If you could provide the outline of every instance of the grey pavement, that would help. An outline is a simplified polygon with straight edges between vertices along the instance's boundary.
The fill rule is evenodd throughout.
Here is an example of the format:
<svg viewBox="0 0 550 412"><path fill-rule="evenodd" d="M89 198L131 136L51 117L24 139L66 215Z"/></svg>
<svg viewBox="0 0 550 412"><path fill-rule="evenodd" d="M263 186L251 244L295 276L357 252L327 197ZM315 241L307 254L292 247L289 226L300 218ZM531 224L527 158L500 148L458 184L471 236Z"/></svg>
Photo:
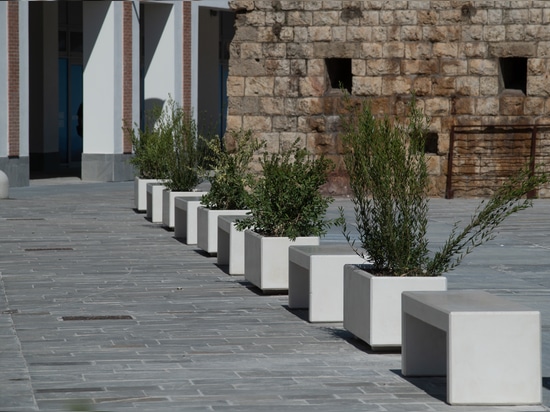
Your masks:
<svg viewBox="0 0 550 412"><path fill-rule="evenodd" d="M173 234L133 210L133 183L84 183L74 180L33 181L31 187L10 189L10 199L0 201L0 412L83 410L85 403L93 411L146 411L163 412L186 411L475 411L549 411L550 399L550 200L536 200L535 207L510 218L502 227L497 238L474 252L454 271L448 274L449 289L482 289L540 310L542 315L544 406L462 407L445 404L445 378L404 378L400 373L400 353L374 353L337 323L311 324L305 320L305 312L287 309L287 295L262 295L241 277L226 275L225 268L216 266L216 260L173 238ZM432 199L429 234L434 248L442 243L456 219L466 221L479 201ZM351 224L353 210L349 199L336 199L328 213L334 217L338 206L343 206ZM345 242L338 229L332 229L322 242Z"/></svg>

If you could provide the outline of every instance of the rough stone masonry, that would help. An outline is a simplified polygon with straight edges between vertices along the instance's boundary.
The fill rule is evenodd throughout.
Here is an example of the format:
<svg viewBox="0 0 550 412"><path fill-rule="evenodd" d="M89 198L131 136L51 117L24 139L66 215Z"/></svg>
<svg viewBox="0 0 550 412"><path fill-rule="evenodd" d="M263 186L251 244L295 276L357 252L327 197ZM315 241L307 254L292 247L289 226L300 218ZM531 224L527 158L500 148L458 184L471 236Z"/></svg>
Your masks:
<svg viewBox="0 0 550 412"><path fill-rule="evenodd" d="M337 168L325 190L334 194L347 194L348 188L339 135L343 93L341 85L354 96L369 99L376 113L400 116L414 90L424 111L431 119L428 152L433 195L483 196L491 192L498 183L535 153L538 163L549 163L550 149L549 132L543 125L550 125L550 6L548 0L402 0L342 1L234 0L229 3L236 14L236 33L230 48L228 129L251 129L268 142L270 151L278 151L297 138L314 154L324 154L335 161ZM550 190L545 187L538 195L549 198Z"/></svg>

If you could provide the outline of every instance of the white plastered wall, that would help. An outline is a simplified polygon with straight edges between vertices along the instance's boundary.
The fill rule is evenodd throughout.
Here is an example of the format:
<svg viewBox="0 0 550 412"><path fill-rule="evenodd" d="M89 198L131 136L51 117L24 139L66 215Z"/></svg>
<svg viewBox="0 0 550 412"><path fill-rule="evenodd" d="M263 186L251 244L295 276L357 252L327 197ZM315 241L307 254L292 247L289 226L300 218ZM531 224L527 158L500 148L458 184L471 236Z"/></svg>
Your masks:
<svg viewBox="0 0 550 412"><path fill-rule="evenodd" d="M29 157L29 76L29 5L27 1L20 1L19 4L19 103L19 157Z"/></svg>
<svg viewBox="0 0 550 412"><path fill-rule="evenodd" d="M83 4L84 20L84 63L83 86L84 103L83 107L84 131L83 152L91 154L111 154L122 153L123 148L122 113L122 2L112 1L106 2L88 2Z"/></svg>
<svg viewBox="0 0 550 412"><path fill-rule="evenodd" d="M182 105L182 61L183 57L182 16L183 11L181 2L174 2L173 4L155 3L146 3L142 24L144 24L144 88L143 93L146 112L156 105L161 105L171 96L178 104Z"/></svg>
<svg viewBox="0 0 550 412"><path fill-rule="evenodd" d="M27 157L29 152L29 133L28 126L29 122L28 113L29 94L28 63L29 46L28 39L28 2L19 2L19 9L19 100L20 104L19 115L19 157ZM7 157L9 149L8 134L8 57L8 52L7 31L8 23L7 2L0 2L0 110L0 157Z"/></svg>

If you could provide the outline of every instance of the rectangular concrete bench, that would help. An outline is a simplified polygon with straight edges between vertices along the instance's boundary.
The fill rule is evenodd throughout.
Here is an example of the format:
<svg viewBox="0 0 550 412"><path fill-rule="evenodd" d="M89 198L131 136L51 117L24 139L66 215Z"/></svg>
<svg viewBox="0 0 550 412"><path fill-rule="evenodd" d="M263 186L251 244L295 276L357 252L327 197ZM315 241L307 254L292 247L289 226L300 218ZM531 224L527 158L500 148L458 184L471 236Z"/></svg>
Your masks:
<svg viewBox="0 0 550 412"><path fill-rule="evenodd" d="M229 267L228 271L230 275L244 275L244 231L238 231L235 226L235 221L244 217L243 215L225 215L218 217L217 248L217 263L220 265L228 265Z"/></svg>
<svg viewBox="0 0 550 412"><path fill-rule="evenodd" d="M343 268L345 264L361 264L366 262L356 254L348 244L323 244L315 246L289 246L289 308L309 308L309 322L343 322Z"/></svg>
<svg viewBox="0 0 550 412"><path fill-rule="evenodd" d="M540 312L482 291L452 291L406 292L402 293L402 332L402 372L404 376L447 376L447 402L451 404L504 405L541 403L541 335Z"/></svg>

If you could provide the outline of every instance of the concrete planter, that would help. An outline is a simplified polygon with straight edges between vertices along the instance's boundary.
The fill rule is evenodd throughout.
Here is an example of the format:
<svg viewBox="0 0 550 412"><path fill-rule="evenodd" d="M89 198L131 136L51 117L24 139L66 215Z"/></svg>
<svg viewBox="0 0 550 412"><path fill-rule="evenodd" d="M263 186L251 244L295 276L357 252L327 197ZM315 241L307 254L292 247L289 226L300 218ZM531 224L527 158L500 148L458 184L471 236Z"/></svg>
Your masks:
<svg viewBox="0 0 550 412"><path fill-rule="evenodd" d="M237 230L235 221L242 217L242 215L222 215L218 217L218 240L217 265L228 265L228 273L231 275L244 275L244 231Z"/></svg>
<svg viewBox="0 0 550 412"><path fill-rule="evenodd" d="M180 239L185 239L185 243L189 245L197 245L197 211L201 203L202 195L200 196L180 197L176 197L174 201L174 237Z"/></svg>
<svg viewBox="0 0 550 412"><path fill-rule="evenodd" d="M162 223L162 210L163 192L165 188L164 184L156 183L146 183L147 190L146 199L147 204L146 211L146 217L151 219L153 223Z"/></svg>
<svg viewBox="0 0 550 412"><path fill-rule="evenodd" d="M216 255L218 251L218 217L226 215L246 215L249 210L214 210L200 206L197 211L197 229L198 231L197 246L210 255Z"/></svg>
<svg viewBox="0 0 550 412"><path fill-rule="evenodd" d="M139 212L146 212L147 208L147 183L161 183L162 181L158 179L142 179L135 176L134 183L134 208Z"/></svg>
<svg viewBox="0 0 550 412"><path fill-rule="evenodd" d="M245 230L245 278L254 285L264 291L275 291L288 290L289 280L289 246L294 245L319 245L320 241L319 237L299 237L292 241L286 237L266 237L250 230Z"/></svg>
<svg viewBox="0 0 550 412"><path fill-rule="evenodd" d="M162 224L166 227L170 229L174 229L175 223L175 199L178 197L201 197L208 192L198 191L172 191L166 188L163 192L162 215Z"/></svg>
<svg viewBox="0 0 550 412"><path fill-rule="evenodd" d="M402 315L401 294L405 291L430 291L447 289L447 279L443 277L411 277L375 276L366 271L369 265L344 265L344 328L351 332L357 337L369 344L374 350L378 349L397 348L401 347L401 319Z"/></svg>

